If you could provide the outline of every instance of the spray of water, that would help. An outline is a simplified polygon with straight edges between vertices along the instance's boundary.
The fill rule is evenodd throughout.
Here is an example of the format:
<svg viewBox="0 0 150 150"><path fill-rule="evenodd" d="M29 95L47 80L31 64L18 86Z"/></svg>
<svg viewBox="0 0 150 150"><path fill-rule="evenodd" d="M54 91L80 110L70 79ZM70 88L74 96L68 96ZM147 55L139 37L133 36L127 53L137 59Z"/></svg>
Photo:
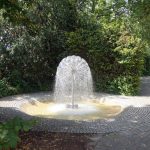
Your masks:
<svg viewBox="0 0 150 150"><path fill-rule="evenodd" d="M86 98L93 94L93 84L91 72L89 67L86 61L80 57L78 56L76 56L72 55L74 56L69 56L63 59L60 63L57 68L55 83L54 94L54 98L56 102L60 103L64 102L69 103L68 107L74 108L78 107L78 105L74 103L77 103L86 97Z"/></svg>

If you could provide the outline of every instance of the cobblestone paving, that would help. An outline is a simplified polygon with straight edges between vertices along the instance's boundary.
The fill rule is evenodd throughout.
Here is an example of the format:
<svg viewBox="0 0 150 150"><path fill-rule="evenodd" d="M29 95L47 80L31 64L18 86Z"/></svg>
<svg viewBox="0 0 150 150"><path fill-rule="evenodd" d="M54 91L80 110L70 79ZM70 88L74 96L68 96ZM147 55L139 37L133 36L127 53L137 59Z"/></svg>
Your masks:
<svg viewBox="0 0 150 150"><path fill-rule="evenodd" d="M85 121L63 120L52 119L42 118L37 118L40 122L33 130L47 131L58 132L82 133L105 133L118 132L127 133L126 131L130 129L130 130L134 129L141 130L148 130L150 127L150 101L149 97L146 97L142 99L138 99L138 97L130 97L116 96L112 96L108 95L104 97L104 94L103 97L104 98L106 102L112 102L118 103L123 101L127 103L119 103L121 104L125 107L123 111L118 115L113 118L109 119L96 120L92 121ZM38 98L43 98L43 100L48 99L50 98L51 94L47 93L39 93L37 94L22 95L18 96L5 98L1 99L0 104L0 120L6 120L14 117L15 116L20 116L26 119L36 118L23 113L23 112L19 111L19 105L28 101L38 100Z"/></svg>
<svg viewBox="0 0 150 150"><path fill-rule="evenodd" d="M94 150L146 150L150 150L150 97L130 97L118 96L104 95L100 97L105 101L111 100L112 102L122 101L125 106L124 110L117 116L111 119L106 120L86 121L76 121L60 120L50 119L38 118L40 123L32 130L56 132L83 133L94 133L95 135L91 137L91 142L89 142L89 150L90 150L90 146ZM41 94L26 95L6 98L0 99L0 120L3 121L12 118L17 115L17 116L21 116L26 119L31 119L32 117L21 112L20 112L18 108L21 103L26 102L26 100L37 100L42 98L44 99L49 98L50 94L46 93L39 93Z"/></svg>

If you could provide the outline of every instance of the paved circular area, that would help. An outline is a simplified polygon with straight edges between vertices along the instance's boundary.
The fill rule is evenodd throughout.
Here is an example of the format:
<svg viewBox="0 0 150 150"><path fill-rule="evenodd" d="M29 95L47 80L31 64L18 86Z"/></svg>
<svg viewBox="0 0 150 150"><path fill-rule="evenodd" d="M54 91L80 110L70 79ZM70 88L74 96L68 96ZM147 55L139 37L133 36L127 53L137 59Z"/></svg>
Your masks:
<svg viewBox="0 0 150 150"><path fill-rule="evenodd" d="M147 132L150 128L150 101L149 97L135 97L117 96L102 94L96 94L97 98L101 101L105 103L121 104L124 109L121 113L113 118L109 119L98 120L92 121L77 121L61 120L51 119L41 118L37 118L39 120L39 124L32 129L34 130L44 131L59 132L82 133L108 133L117 132L122 133L129 134L131 130L138 134L141 130ZM44 92L46 93L43 93L27 94L8 97L7 97L0 99L0 120L3 121L12 118L16 116L20 116L26 119L36 118L28 115L20 111L19 110L19 106L23 103L27 102L28 101L34 102L36 100L43 99L41 100L50 99L52 94Z"/></svg>

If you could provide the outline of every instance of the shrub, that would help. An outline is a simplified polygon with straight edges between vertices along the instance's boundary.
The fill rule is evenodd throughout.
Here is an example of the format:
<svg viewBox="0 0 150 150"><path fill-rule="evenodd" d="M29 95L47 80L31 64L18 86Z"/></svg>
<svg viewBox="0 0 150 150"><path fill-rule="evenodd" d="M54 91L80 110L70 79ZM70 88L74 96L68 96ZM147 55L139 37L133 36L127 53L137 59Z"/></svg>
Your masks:
<svg viewBox="0 0 150 150"><path fill-rule="evenodd" d="M137 95L138 91L139 91L139 87L138 84L139 86L139 81L140 81L138 76L122 76L118 77L111 82L110 85L109 90L115 92L115 93L119 93L123 95Z"/></svg>
<svg viewBox="0 0 150 150"><path fill-rule="evenodd" d="M17 144L20 140L19 135L18 137L19 131L29 131L29 129L31 129L34 124L35 126L36 121L34 120L30 120L26 121L20 118L16 117L15 118L4 123L1 123L0 126L0 150L4 149L15 148Z"/></svg>
<svg viewBox="0 0 150 150"><path fill-rule="evenodd" d="M9 95L13 95L18 93L17 89L9 85L7 81L5 80L7 79L4 79L0 80L0 97L3 97Z"/></svg>
<svg viewBox="0 0 150 150"><path fill-rule="evenodd" d="M10 85L16 88L19 93L24 92L28 92L47 89L46 83L54 81L57 65L63 57L70 55L79 55L87 61L92 71L97 91L106 91L119 92L134 95L136 92L137 87L133 86L136 89L129 88L128 93L125 87L130 87L130 84L135 84L134 76L139 78L141 74L143 54L145 50L143 50L142 46L145 42L138 40L138 34L133 31L138 29L139 24L132 24L132 18L135 22L135 18L131 14L127 14L124 8L127 6L125 2L117 3L111 2L107 4L105 0L87 1L82 2L69 0L61 1L58 0L49 2L48 5L39 0L38 6L35 2L33 14L33 7L26 8L26 3L21 3L21 7L28 13L23 17L14 19L10 24L7 19L0 17L0 35L1 39L0 46L0 72L1 76L6 78ZM10 16L16 18L16 14L12 15L9 11ZM132 76L131 82L129 84L128 79ZM26 21L26 16L28 16ZM138 87L138 82L136 84Z"/></svg>
<svg viewBox="0 0 150 150"><path fill-rule="evenodd" d="M114 28L111 33L108 32L103 29L106 32L105 37L102 32L98 30L96 33L88 34L93 32L91 30L89 33L88 29L84 30L81 30L73 32L68 35L68 46L70 49L70 51L77 55L79 55L86 59L91 69L94 80L94 84L96 85L96 90L99 91L110 92L119 94L130 95L134 95L138 94L139 81L143 67L143 63L144 51L140 39L136 38L127 31L115 33Z"/></svg>

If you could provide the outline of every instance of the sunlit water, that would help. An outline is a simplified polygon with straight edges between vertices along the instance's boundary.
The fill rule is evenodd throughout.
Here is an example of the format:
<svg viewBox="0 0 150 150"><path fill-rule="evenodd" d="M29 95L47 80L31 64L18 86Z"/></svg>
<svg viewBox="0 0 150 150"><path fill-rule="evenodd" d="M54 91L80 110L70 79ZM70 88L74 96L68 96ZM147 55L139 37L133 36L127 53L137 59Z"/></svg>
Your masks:
<svg viewBox="0 0 150 150"><path fill-rule="evenodd" d="M47 118L51 118L69 120L93 120L105 118L109 118L114 116L121 112L121 107L116 105L107 105L98 103L90 102L79 103L79 107L76 109L66 108L66 104L62 103L58 104L53 102L49 103L36 102L34 103L27 103L23 105L22 104L21 110L26 113L32 116L37 116Z"/></svg>

